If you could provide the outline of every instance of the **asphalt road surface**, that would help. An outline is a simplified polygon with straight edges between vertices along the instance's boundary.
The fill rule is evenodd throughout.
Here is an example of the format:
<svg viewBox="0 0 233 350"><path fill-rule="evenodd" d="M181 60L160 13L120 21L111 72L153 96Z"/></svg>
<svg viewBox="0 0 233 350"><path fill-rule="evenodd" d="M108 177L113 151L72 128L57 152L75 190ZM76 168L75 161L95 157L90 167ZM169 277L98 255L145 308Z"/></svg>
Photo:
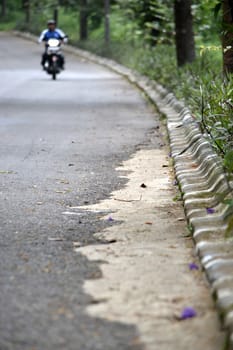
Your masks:
<svg viewBox="0 0 233 350"><path fill-rule="evenodd" d="M159 147L160 141L156 132L157 124L155 113L136 89L121 77L100 66L83 61L72 55L66 55L66 69L55 82L40 68L40 57L43 47L29 41L14 37L9 34L0 34L0 186L0 350L109 350L142 349L141 345L134 342L138 334L136 326L89 317L85 311L86 307L96 301L83 291L83 284L86 279L101 277L100 262L93 262L74 251L74 242L84 245L95 243L94 233L113 223L100 221L101 213L94 214L78 210L73 214L72 207L96 202L110 195L111 191L124 185L125 181L115 169L123 160L127 159L140 147Z"/></svg>

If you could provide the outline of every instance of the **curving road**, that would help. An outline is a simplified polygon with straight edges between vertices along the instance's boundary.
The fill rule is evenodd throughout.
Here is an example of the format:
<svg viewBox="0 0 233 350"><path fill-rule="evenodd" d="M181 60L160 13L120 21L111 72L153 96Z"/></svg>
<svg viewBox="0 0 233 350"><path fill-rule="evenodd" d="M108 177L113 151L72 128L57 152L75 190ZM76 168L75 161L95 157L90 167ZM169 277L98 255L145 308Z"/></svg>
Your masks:
<svg viewBox="0 0 233 350"><path fill-rule="evenodd" d="M141 345L132 341L137 337L138 330L133 326L90 317L85 312L86 305L96 302L83 291L83 284L86 279L101 277L100 262L91 262L85 257L74 252L73 242L84 245L96 242L93 234L105 225L99 218L101 213L92 214L77 209L72 216L72 207L95 202L107 197L112 190L124 185L124 181L115 170L116 166L129 157L137 147L150 147L158 146L160 141L155 131L157 124L153 111L137 90L119 76L97 65L83 61L72 55L66 55L66 69L55 82L41 70L39 62L42 48L32 42L17 38L5 33L0 33L0 151L0 250L0 350L109 350L142 349Z"/></svg>

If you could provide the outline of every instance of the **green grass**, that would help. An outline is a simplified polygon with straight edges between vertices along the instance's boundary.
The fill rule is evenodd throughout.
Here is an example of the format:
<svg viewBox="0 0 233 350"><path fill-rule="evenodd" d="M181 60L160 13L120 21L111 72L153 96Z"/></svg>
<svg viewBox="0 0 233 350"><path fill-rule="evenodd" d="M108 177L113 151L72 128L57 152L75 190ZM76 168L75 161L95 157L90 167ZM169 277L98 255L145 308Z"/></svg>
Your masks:
<svg viewBox="0 0 233 350"><path fill-rule="evenodd" d="M22 14L18 12L13 12L9 17L8 15L5 19L1 19L0 24L0 31L9 31L13 30L17 27L20 22L22 22L23 18Z"/></svg>

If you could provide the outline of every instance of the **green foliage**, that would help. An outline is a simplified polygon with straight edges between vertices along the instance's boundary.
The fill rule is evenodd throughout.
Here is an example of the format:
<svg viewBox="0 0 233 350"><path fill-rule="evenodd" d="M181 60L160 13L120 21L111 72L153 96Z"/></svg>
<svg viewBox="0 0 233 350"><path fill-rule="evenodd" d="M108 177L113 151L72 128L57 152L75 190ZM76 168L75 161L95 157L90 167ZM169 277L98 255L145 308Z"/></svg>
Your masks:
<svg viewBox="0 0 233 350"><path fill-rule="evenodd" d="M230 173L233 173L233 150L230 149L226 150L226 152L224 158L224 166L228 169ZM233 206L233 203L232 204Z"/></svg>
<svg viewBox="0 0 233 350"><path fill-rule="evenodd" d="M224 164L231 173L233 168L230 163L231 157L231 153L228 151L231 150L233 145L233 102L232 98L233 86L233 80L230 76L227 80L223 81L223 78L220 76L208 81L203 85L201 117L202 124L204 128L210 136L214 146L219 153L225 158Z"/></svg>
<svg viewBox="0 0 233 350"><path fill-rule="evenodd" d="M198 0L194 0L192 8L193 10L194 24L194 28L196 36L196 42L200 44L204 42L206 43L209 42L212 44L220 35L222 22L221 21L221 17L216 15L219 13L219 3L221 6L221 1L217 0L204 0L200 1Z"/></svg>
<svg viewBox="0 0 233 350"><path fill-rule="evenodd" d="M63 29L68 35L71 42L76 40L79 32L79 23L77 17L78 19L78 12L70 9L59 8L59 27Z"/></svg>
<svg viewBox="0 0 233 350"><path fill-rule="evenodd" d="M231 207L230 205L228 209L229 213L229 218L227 228L225 234L225 238L232 238L233 226L233 205L231 205Z"/></svg>
<svg viewBox="0 0 233 350"><path fill-rule="evenodd" d="M142 1L134 0L117 0L119 12L120 10L122 16L127 20L133 20L137 24L138 28L138 33L140 32L142 38L148 42L153 45L159 42L164 41L170 41L171 35L173 31L173 2L170 0L146 0Z"/></svg>

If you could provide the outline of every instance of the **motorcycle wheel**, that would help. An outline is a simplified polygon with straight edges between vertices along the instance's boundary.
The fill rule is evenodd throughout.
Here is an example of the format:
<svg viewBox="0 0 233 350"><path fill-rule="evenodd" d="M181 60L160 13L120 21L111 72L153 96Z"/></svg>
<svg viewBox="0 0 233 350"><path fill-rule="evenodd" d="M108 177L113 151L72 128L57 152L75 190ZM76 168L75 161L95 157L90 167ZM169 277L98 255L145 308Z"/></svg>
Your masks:
<svg viewBox="0 0 233 350"><path fill-rule="evenodd" d="M55 62L53 62L52 73L52 79L55 80L56 80L57 70L57 63Z"/></svg>

